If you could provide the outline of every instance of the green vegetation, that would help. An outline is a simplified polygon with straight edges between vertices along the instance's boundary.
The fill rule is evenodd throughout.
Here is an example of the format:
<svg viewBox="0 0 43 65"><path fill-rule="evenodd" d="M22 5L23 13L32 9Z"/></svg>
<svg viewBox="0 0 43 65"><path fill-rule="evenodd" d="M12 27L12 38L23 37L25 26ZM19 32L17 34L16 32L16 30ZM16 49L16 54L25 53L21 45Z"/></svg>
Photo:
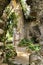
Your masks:
<svg viewBox="0 0 43 65"><path fill-rule="evenodd" d="M7 41L10 40L10 42L12 38L13 40L12 36L13 38L13 28L16 27L17 29L17 16L15 12L9 12L11 13L8 19L6 25L7 23L7 27L5 28L7 28L7 32L6 35Z"/></svg>
<svg viewBox="0 0 43 65"><path fill-rule="evenodd" d="M20 4L21 4L24 15L27 20L30 14L30 8L31 10L30 5L28 6L26 2L26 0L20 0Z"/></svg>
<svg viewBox="0 0 43 65"><path fill-rule="evenodd" d="M27 49L31 49L32 51L36 51L40 50L40 46L38 45L33 44L34 42L34 40L22 39L19 44L18 46L23 47L27 47Z"/></svg>
<svg viewBox="0 0 43 65"><path fill-rule="evenodd" d="M30 44L29 46L28 44L27 50L31 49L33 51L39 51L40 50L40 46L38 45Z"/></svg>
<svg viewBox="0 0 43 65"><path fill-rule="evenodd" d="M9 44L11 45L6 45L5 50L5 59L3 59L7 62L10 58L16 58L14 57L18 55L17 54L15 48L14 49L13 45Z"/></svg>
<svg viewBox="0 0 43 65"><path fill-rule="evenodd" d="M32 45L32 41L26 39L22 39L19 44L19 46L29 46L27 45L31 43Z"/></svg>
<svg viewBox="0 0 43 65"><path fill-rule="evenodd" d="M6 19L5 23L6 21L4 29L5 32L4 33L0 38L1 41L5 43L6 42L14 40L13 39L13 31L14 27L17 28L17 26L18 20L17 22L18 15L15 13L14 8L13 10L11 6L7 6L4 11L4 12L7 16Z"/></svg>
<svg viewBox="0 0 43 65"><path fill-rule="evenodd" d="M6 21L8 21L7 24L7 31L6 35L7 41L11 41L13 38L13 31L14 27L17 27L17 21L16 16L14 11L10 16L8 20Z"/></svg>
<svg viewBox="0 0 43 65"><path fill-rule="evenodd" d="M15 58L15 57L17 54L15 48L14 49L13 45L9 44L11 45L7 45L10 43L12 43L13 39L13 29L16 28L17 28L18 18L18 16L12 7L13 6L9 6L7 7L6 7L4 11L5 15L4 16L6 15L6 20L3 19L4 22L5 20L5 24L3 29L4 31L4 32L1 36L0 34L0 39L1 41L0 42L9 43L7 44L5 44L3 49L2 49L5 54L5 60L7 61L11 58ZM29 40L27 39L22 39L19 44L18 46L21 47L26 47L27 50L31 49L32 51L36 51L40 50L40 46L38 45L36 45L34 44L35 38L33 40L33 38ZM31 19L32 20L36 18L32 16L30 16L30 9L31 9L30 5L27 5L26 0L20 0L20 2L24 15L26 19ZM21 31L20 29L20 33L21 35ZM2 22L3 21L0 22L1 24Z"/></svg>
<svg viewBox="0 0 43 65"><path fill-rule="evenodd" d="M5 55L4 59L6 63L10 58L15 58L15 57L17 54L15 48L14 49L13 45L10 44L11 45L9 45L5 44L8 42L8 44L9 44L10 41L12 44L13 36L13 28L16 27L17 27L17 18L18 18L14 10L13 13L12 11L13 9L11 7L7 7L4 11L5 14L7 15L5 23L5 26L3 30L4 30L4 34L2 36L1 34L0 41L4 43L4 47L3 50L4 54L2 55Z"/></svg>

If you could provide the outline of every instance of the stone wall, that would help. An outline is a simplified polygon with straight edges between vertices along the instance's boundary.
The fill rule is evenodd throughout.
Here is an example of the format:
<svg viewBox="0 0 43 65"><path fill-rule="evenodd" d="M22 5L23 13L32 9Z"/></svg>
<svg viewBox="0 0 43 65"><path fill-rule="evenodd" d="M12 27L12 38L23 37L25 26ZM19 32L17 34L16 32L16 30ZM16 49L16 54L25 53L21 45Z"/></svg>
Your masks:
<svg viewBox="0 0 43 65"><path fill-rule="evenodd" d="M42 14L43 14L43 0L32 0L30 1L30 0L27 0L26 2L28 1L28 3L27 3L31 7L31 11L30 11L30 20L29 19L26 19L23 17L23 13L21 8L21 6L18 0L18 2L15 1L16 2L16 8L17 8L17 10L15 9L16 13L18 13L19 16L19 18L18 18L18 27L17 28L20 34L20 39L22 39L22 38L27 38L27 39L30 39L31 37L36 37L36 39L40 40L40 37L43 36L43 33L41 32L43 27L42 27L42 22L43 22L43 15ZM35 17L32 20L31 17ZM15 5L14 6L15 7ZM30 2L30 3L29 3ZM35 19L34 19L35 18ZM24 20L25 19L25 20Z"/></svg>
<svg viewBox="0 0 43 65"><path fill-rule="evenodd" d="M29 21L29 19L27 22L27 19L25 23L24 21L25 27L25 34L28 39L29 39L30 36L30 39L32 35L33 36L37 36L37 38L41 36L43 36L43 33L41 31L43 28L42 22L43 20L43 14L42 16L43 12L43 0L31 0L30 4L28 3L31 7L31 11L30 16L32 16L36 17L36 18L35 22L34 19ZM38 24L39 30L35 30L34 26L35 27L37 27ZM29 36L29 31L31 31L32 34L30 35ZM28 0L28 2L29 2L29 1ZM35 32L34 33L34 31L35 31ZM33 34L34 34L35 35L33 35Z"/></svg>

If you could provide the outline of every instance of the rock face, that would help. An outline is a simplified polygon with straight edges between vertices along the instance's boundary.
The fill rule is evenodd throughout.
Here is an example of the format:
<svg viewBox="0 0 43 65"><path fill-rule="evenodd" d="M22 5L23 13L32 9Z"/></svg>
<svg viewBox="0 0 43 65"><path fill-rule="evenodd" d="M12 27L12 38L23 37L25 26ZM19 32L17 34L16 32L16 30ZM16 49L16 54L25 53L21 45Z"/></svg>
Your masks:
<svg viewBox="0 0 43 65"><path fill-rule="evenodd" d="M36 38L39 38L40 41L40 37L43 36L43 34L41 32L42 27L43 29L42 25L43 21L43 0L30 0L32 1L28 0L27 1L26 0L27 4L31 6L31 11L30 16L32 16L36 17L36 20L34 22L34 18L32 21L30 17L30 21L28 20L27 19L24 23L24 30L25 38L29 38L28 39L32 37L32 36ZM31 31L31 36L30 34ZM40 24L41 24L41 25L40 26ZM37 29L36 30L36 28L37 28Z"/></svg>
<svg viewBox="0 0 43 65"><path fill-rule="evenodd" d="M34 56L33 61L31 56L31 60L30 65L43 65L43 56L42 56L38 54L34 55L33 53L33 58Z"/></svg>
<svg viewBox="0 0 43 65"><path fill-rule="evenodd" d="M43 0L32 0L32 4L31 5L32 5L32 13L34 11L37 12L36 16L37 14L36 21L33 22L33 21L31 22L30 26L32 25L32 22L34 23L35 22L35 24L33 24L33 26L32 27L30 27L30 31L32 33L33 37L35 35L36 38L39 38L39 43L40 43L41 49L38 52L34 52L30 55L30 59L29 59L30 60L30 65L43 65L43 22L42 21L43 21ZM40 23L38 24L38 28L36 27L37 25L36 23ZM36 21L38 21L36 22ZM35 24L36 24L36 25ZM37 29L36 28L37 28ZM31 36L31 35L30 36Z"/></svg>

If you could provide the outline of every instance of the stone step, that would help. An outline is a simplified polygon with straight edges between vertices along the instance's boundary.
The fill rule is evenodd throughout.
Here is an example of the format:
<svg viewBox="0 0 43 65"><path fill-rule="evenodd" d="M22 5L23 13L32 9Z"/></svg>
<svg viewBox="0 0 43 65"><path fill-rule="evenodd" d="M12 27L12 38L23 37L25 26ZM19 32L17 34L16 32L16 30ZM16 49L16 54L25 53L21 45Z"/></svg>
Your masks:
<svg viewBox="0 0 43 65"><path fill-rule="evenodd" d="M23 65L20 63L14 62L13 64L13 62L10 64L15 65Z"/></svg>
<svg viewBox="0 0 43 65"><path fill-rule="evenodd" d="M28 65L29 63L29 59L25 58L27 57L20 56L16 56L18 57L14 57L16 58L12 60L9 62L13 65L13 64L16 65Z"/></svg>
<svg viewBox="0 0 43 65"><path fill-rule="evenodd" d="M4 63L1 63L1 65L7 65L9 64Z"/></svg>
<svg viewBox="0 0 43 65"><path fill-rule="evenodd" d="M7 64L12 65L22 65L20 62L16 61L14 60L16 59L9 59L9 63Z"/></svg>

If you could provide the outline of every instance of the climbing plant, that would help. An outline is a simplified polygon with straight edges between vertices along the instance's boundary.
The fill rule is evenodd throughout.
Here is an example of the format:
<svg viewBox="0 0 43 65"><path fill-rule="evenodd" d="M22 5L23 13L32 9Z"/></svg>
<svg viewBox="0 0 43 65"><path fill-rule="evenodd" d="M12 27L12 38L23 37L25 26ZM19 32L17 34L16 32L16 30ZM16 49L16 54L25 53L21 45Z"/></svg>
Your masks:
<svg viewBox="0 0 43 65"><path fill-rule="evenodd" d="M31 11L30 5L27 5L26 0L20 0L20 4L21 4L24 15L27 20L30 14L30 9Z"/></svg>
<svg viewBox="0 0 43 65"><path fill-rule="evenodd" d="M4 32L5 30L5 35L3 39L5 41L12 40L13 34L13 28L16 27L17 29L17 21L18 23L17 19L18 17L14 10L11 6L9 6L5 8L4 12L7 16L6 19L7 19L5 23Z"/></svg>
<svg viewBox="0 0 43 65"><path fill-rule="evenodd" d="M15 12L14 9L12 9L12 7L9 6L5 8L5 10L4 10L3 14L4 14L3 18L1 18L3 20L3 18L4 18L4 21L3 22L5 22L3 27L4 27L3 30L4 30L4 32L3 35L0 37L0 41L3 42L5 44L3 45L3 49L2 49L4 53L2 54L5 55L3 60L5 59L6 60L6 63L9 60L9 58L14 58L17 54L15 48L13 47L13 45L8 46L8 44L5 43L9 42L9 40L12 41L12 37L13 37L13 29L14 27L17 27L17 16ZM6 20L5 20L6 17ZM4 17L5 16L5 18ZM5 16L6 15L6 16Z"/></svg>

